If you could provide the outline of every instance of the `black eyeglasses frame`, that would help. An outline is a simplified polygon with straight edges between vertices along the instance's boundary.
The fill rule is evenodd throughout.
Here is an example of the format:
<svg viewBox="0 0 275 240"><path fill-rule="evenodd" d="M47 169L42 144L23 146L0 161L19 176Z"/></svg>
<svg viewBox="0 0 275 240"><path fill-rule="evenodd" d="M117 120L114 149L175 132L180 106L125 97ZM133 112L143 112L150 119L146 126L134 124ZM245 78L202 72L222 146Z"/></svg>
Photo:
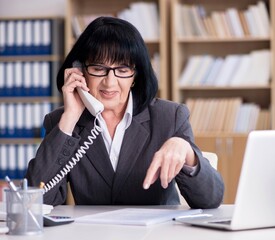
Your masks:
<svg viewBox="0 0 275 240"><path fill-rule="evenodd" d="M108 75L111 70L113 71L115 76L121 78L129 78L133 77L136 73L136 71L135 67L131 67L127 66L128 65L115 67L114 68L99 64L84 64L84 66L87 72L90 76L99 77L103 77L108 76ZM106 69L106 74L98 75L93 74L89 73L88 68L91 66L98 66L102 67ZM115 70L117 69L121 69L124 68L128 68L132 70L133 70L133 74L129 76L119 76L117 75Z"/></svg>

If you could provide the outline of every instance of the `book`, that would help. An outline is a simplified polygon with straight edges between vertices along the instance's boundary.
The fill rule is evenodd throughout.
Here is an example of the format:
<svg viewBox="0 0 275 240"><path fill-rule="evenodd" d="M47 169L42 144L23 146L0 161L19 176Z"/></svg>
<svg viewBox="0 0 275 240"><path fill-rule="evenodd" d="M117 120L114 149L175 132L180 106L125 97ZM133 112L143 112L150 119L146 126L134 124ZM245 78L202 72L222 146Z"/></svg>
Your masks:
<svg viewBox="0 0 275 240"><path fill-rule="evenodd" d="M263 27L265 30L266 35L269 36L270 34L270 19L267 8L266 4L262 1L259 1L257 4L257 6L259 13L262 23Z"/></svg>
<svg viewBox="0 0 275 240"><path fill-rule="evenodd" d="M260 109L259 115L257 120L256 129L257 130L264 130L271 129L271 123L270 110L268 109Z"/></svg>
<svg viewBox="0 0 275 240"><path fill-rule="evenodd" d="M1 20L0 23L0 55L4 55L5 54L6 42L6 21Z"/></svg>
<svg viewBox="0 0 275 240"><path fill-rule="evenodd" d="M205 37L207 36L207 32L206 30L202 19L203 19L205 15L203 6L197 5L192 5L190 9L191 13L191 18L193 22L196 35L201 37Z"/></svg>
<svg viewBox="0 0 275 240"><path fill-rule="evenodd" d="M8 148L6 144L1 144L0 147L0 160L1 158L0 165L0 176L2 179L6 176L8 167ZM2 194L2 191L0 191L0 194Z"/></svg>
<svg viewBox="0 0 275 240"><path fill-rule="evenodd" d="M237 9L235 8L229 8L226 10L226 14L228 17L229 21L231 24L233 32L233 36L236 37L242 37L244 36L244 32L242 26L239 14Z"/></svg>
<svg viewBox="0 0 275 240"><path fill-rule="evenodd" d="M222 38L226 37L225 29L223 28L221 12L217 11L212 11L211 13L211 17L215 30L216 33L218 38Z"/></svg>
<svg viewBox="0 0 275 240"><path fill-rule="evenodd" d="M248 73L246 77L248 79L247 82L252 85L257 85L266 86L269 84L271 77L271 51L268 49L264 49L260 50L256 50L250 53L251 59L250 71L248 71Z"/></svg>
<svg viewBox="0 0 275 240"><path fill-rule="evenodd" d="M75 219L75 223L84 223L103 224L126 225L133 225L144 226L170 221L176 218L186 216L184 217L190 216L194 216L197 214L203 213L201 209L182 210L170 209L163 209L129 208L124 208L122 209L116 210L79 217Z"/></svg>
<svg viewBox="0 0 275 240"><path fill-rule="evenodd" d="M24 137L23 131L24 125L24 118L23 120L24 112L24 107L23 103L20 102L15 105L15 127L16 137Z"/></svg>
<svg viewBox="0 0 275 240"><path fill-rule="evenodd" d="M239 16L241 24L243 30L244 36L250 36L251 34L249 31L248 23L247 22L243 11L238 11Z"/></svg>
<svg viewBox="0 0 275 240"><path fill-rule="evenodd" d="M201 61L199 69L196 71L192 79L190 79L190 85L197 86L198 86L202 85L203 81L208 73L210 68L214 61L215 60L213 56L208 55L205 55L201 56Z"/></svg>
<svg viewBox="0 0 275 240"><path fill-rule="evenodd" d="M202 56L198 55L193 55L188 58L186 65L183 70L180 76L179 81L179 86L186 86L191 85L192 78L196 75L197 72L202 61Z"/></svg>
<svg viewBox="0 0 275 240"><path fill-rule="evenodd" d="M174 21L175 19L175 30L178 37L189 37L193 35L192 30L191 20L189 14L190 16L190 8L189 6L184 4L176 3L175 6L174 10L175 14Z"/></svg>
<svg viewBox="0 0 275 240"><path fill-rule="evenodd" d="M203 103L205 100L201 98L197 98L195 101L195 102L192 113L190 116L190 123L192 127L194 132L198 132L199 126L198 126L201 116L201 114Z"/></svg>
<svg viewBox="0 0 275 240"><path fill-rule="evenodd" d="M198 118L197 117L197 121L196 132L203 132L206 126L205 121L205 119L208 113L209 103L209 101L207 100L203 101L200 101L201 107L200 106L201 111L200 109L200 114Z"/></svg>
<svg viewBox="0 0 275 240"><path fill-rule="evenodd" d="M250 35L250 36L257 37L258 35L258 31L256 27L255 19L253 17L251 10L248 9L243 11L245 19L245 20L247 23L248 28Z"/></svg>
<svg viewBox="0 0 275 240"><path fill-rule="evenodd" d="M190 112L190 116L192 113L192 112L194 109L195 102L196 100L192 98L188 98L186 101L186 103L185 103L188 108Z"/></svg>
<svg viewBox="0 0 275 240"><path fill-rule="evenodd" d="M214 86L225 86L229 85L230 82L235 73L235 70L239 64L240 59L240 55L230 54L225 57L225 59L224 63L222 66L220 71L215 80L216 80L214 84L216 85Z"/></svg>
<svg viewBox="0 0 275 240"><path fill-rule="evenodd" d="M23 179L27 168L26 153L25 155L26 149L26 147L24 145L20 144L18 145L16 145L16 149L17 163L17 178L19 179Z"/></svg>
<svg viewBox="0 0 275 240"><path fill-rule="evenodd" d="M239 63L237 68L235 71L235 73L231 79L230 84L232 86L239 86L248 85L250 79L247 78L249 72L251 67L251 56L248 54L244 54L240 56L240 63Z"/></svg>
<svg viewBox="0 0 275 240"><path fill-rule="evenodd" d="M216 79L218 75L221 70L224 63L224 59L220 57L216 58L204 79L202 79L202 85L211 86L211 85L215 85Z"/></svg>
<svg viewBox="0 0 275 240"><path fill-rule="evenodd" d="M257 5L250 5L248 9L250 10L256 26L257 31L257 35L263 37L268 37L269 35L269 26L263 21L261 13Z"/></svg>
<svg viewBox="0 0 275 240"><path fill-rule="evenodd" d="M216 125L215 127L217 115L218 104L220 100L219 99L211 98L210 100L209 98L209 103L208 110L209 114L207 115L209 115L209 119L205 118L208 120L207 125L207 131L210 132L215 132L216 130Z"/></svg>
<svg viewBox="0 0 275 240"><path fill-rule="evenodd" d="M226 115L224 123L223 131L226 132L234 132L234 127L236 123L238 115L238 111L239 112L242 105L242 99L237 97L235 98L229 99L227 105L228 103L227 108Z"/></svg>
<svg viewBox="0 0 275 240"><path fill-rule="evenodd" d="M223 30L224 28L225 37L232 37L232 32L231 34L229 23L230 25L229 20L226 16L225 12L223 11L221 11L220 13L219 11L221 23L222 25Z"/></svg>
<svg viewBox="0 0 275 240"><path fill-rule="evenodd" d="M212 20L210 16L208 16L204 18L203 21L207 32L209 36L212 36L217 37L217 32L216 34L215 28L213 24Z"/></svg>
<svg viewBox="0 0 275 240"><path fill-rule="evenodd" d="M217 108L215 120L216 120L215 129L218 133L219 132L223 131L224 121L225 123L228 111L228 105L230 100L226 98L222 98L217 100L218 102L218 108Z"/></svg>

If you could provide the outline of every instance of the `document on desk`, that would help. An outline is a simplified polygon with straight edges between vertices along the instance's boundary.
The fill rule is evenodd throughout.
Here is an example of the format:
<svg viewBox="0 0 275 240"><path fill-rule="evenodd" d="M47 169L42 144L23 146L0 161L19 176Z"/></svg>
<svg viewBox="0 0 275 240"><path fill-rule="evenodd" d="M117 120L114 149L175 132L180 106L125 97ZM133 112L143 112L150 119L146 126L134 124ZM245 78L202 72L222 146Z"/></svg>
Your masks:
<svg viewBox="0 0 275 240"><path fill-rule="evenodd" d="M80 223L104 224L128 225L136 225L145 226L165 222L183 216L187 216L185 217L192 216L202 213L201 209L184 210L158 209L134 208L125 208L123 209L115 210L96 214L83 216L75 219L75 222Z"/></svg>

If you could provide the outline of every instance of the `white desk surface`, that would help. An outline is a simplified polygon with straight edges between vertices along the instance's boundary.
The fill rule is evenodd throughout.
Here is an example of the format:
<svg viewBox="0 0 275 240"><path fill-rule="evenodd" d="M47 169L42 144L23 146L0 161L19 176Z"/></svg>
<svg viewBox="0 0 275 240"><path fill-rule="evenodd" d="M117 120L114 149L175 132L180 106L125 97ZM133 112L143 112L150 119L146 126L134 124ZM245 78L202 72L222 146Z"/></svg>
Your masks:
<svg viewBox="0 0 275 240"><path fill-rule="evenodd" d="M40 240L53 240L57 239L72 240L89 240L93 239L98 240L169 240L193 240L228 240L226 239L234 240L236 239L241 240L245 239L254 240L258 239L263 240L275 240L275 228L255 230L250 230L234 232L230 232L189 226L173 221L169 221L169 222L147 226L135 226L113 225L89 224L77 223L73 223L65 225L45 228L43 234L32 236L13 236L4 234L0 235L1 240L9 239ZM87 215L104 211L113 210L126 207L124 206L119 207L117 206L59 206L54 208L51 215L64 215L73 217L77 217ZM216 216L230 217L233 209L233 205L224 205L219 208L211 210L205 210L204 212L212 213ZM183 206L166 207L165 208L178 208L187 209ZM155 206L155 208L161 208L161 206ZM147 206L148 208L152 208L152 206Z"/></svg>

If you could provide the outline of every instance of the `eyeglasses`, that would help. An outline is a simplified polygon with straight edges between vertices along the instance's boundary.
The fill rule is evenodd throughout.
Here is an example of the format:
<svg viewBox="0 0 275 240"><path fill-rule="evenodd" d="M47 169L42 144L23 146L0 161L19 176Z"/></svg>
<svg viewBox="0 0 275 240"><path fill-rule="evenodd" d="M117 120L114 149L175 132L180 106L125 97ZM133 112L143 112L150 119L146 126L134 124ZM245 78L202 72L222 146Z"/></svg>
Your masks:
<svg viewBox="0 0 275 240"><path fill-rule="evenodd" d="M113 71L115 76L121 78L128 78L133 77L135 73L135 69L134 67L122 66L115 67L113 68L98 64L91 64L89 65L85 65L85 67L89 75L97 77L103 77L108 75L110 70L112 70Z"/></svg>

